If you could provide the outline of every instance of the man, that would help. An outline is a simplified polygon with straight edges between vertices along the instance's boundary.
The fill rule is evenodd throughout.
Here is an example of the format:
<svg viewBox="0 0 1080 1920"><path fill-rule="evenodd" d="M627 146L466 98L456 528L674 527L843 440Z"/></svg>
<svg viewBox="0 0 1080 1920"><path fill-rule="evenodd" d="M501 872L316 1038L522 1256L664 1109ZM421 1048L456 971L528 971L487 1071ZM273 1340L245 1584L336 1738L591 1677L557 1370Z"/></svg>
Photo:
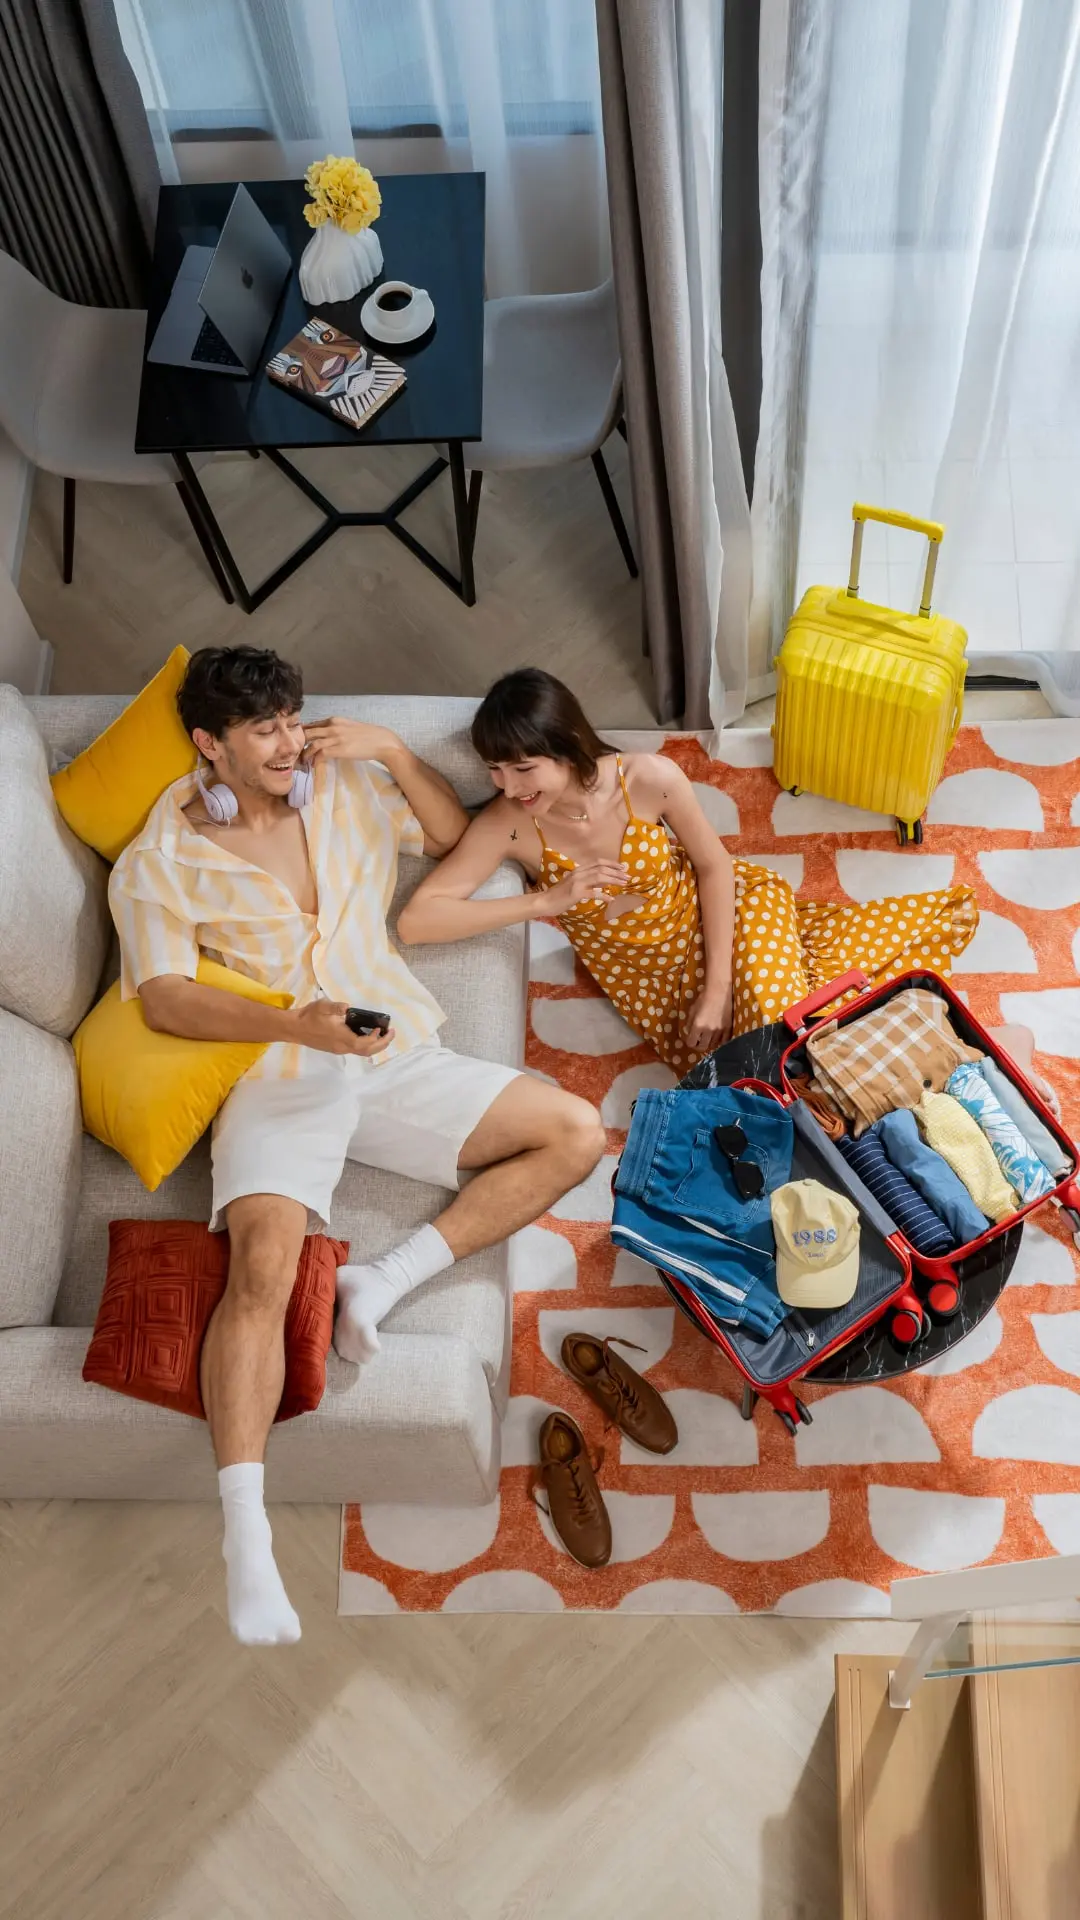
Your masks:
<svg viewBox="0 0 1080 1920"><path fill-rule="evenodd" d="M604 1132L591 1105L506 1067L453 1055L438 1044L443 1013L389 941L384 918L394 890L399 848L441 856L459 840L468 819L451 787L385 728L337 719L303 727L301 672L269 652L240 647L195 653L177 699L181 717L207 767L170 786L114 869L109 895L122 946L122 993L139 997L151 1028L194 1039L263 1041L268 1050L228 1096L213 1128L213 1230L229 1228L230 1262L227 1289L208 1327L201 1363L202 1393L219 1468L230 1626L241 1641L265 1645L296 1640L301 1630L276 1568L263 1500L263 1455L284 1377L283 1324L305 1232L328 1226L333 1193L347 1156L456 1191L460 1169L475 1174L436 1221L379 1261L340 1269L335 1345L345 1358L362 1363L378 1349L377 1323L408 1290L530 1222L590 1172L604 1149ZM203 953L294 997L290 1010L270 1008L195 981ZM345 1024L347 1007L357 1004L391 1014L390 1032L359 1037ZM297 770L313 765L313 792L301 806Z"/></svg>

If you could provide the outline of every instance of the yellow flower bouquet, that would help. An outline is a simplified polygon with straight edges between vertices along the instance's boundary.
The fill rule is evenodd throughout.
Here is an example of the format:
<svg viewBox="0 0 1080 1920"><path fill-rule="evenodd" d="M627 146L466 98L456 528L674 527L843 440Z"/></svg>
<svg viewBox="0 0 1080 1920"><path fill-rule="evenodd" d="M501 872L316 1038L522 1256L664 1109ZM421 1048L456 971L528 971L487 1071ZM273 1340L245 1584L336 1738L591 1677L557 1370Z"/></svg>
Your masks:
<svg viewBox="0 0 1080 1920"><path fill-rule="evenodd" d="M382 270L384 260L378 236L371 230L381 211L381 192L372 174L353 157L329 155L306 168L305 185L310 198L303 211L307 223L315 230L300 262L300 289L311 306L345 300L373 281Z"/></svg>
<svg viewBox="0 0 1080 1920"><path fill-rule="evenodd" d="M313 163L306 169L305 184L311 200L304 210L305 220L315 229L328 220L353 235L370 227L378 217L381 210L381 192L371 172L354 158L329 156Z"/></svg>

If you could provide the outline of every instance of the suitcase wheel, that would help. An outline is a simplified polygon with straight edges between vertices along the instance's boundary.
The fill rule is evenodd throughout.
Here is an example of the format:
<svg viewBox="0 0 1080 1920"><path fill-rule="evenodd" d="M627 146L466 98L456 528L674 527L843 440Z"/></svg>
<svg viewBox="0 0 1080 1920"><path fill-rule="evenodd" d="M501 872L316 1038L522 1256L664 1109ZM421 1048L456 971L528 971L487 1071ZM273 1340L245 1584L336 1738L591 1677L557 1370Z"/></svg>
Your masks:
<svg viewBox="0 0 1080 1920"><path fill-rule="evenodd" d="M748 1421L752 1420L759 1395L748 1383L743 1386L740 1408L740 1413L743 1420Z"/></svg>
<svg viewBox="0 0 1080 1920"><path fill-rule="evenodd" d="M959 1311L960 1299L958 1286L950 1282L935 1282L929 1287L926 1298L926 1306L931 1320L938 1324L949 1322Z"/></svg>
<svg viewBox="0 0 1080 1920"><path fill-rule="evenodd" d="M898 843L901 847L911 844L919 845L923 844L923 825L921 819L908 823L897 817L896 822L896 835Z"/></svg>
<svg viewBox="0 0 1080 1920"><path fill-rule="evenodd" d="M904 1306L893 1314L889 1328L890 1335L895 1345L902 1350L912 1347L921 1337L925 1329L925 1324L921 1316L910 1307Z"/></svg>
<svg viewBox="0 0 1080 1920"><path fill-rule="evenodd" d="M812 1415L806 1405L796 1396L795 1403L799 1420L802 1425L807 1426L813 1424Z"/></svg>
<svg viewBox="0 0 1080 1920"><path fill-rule="evenodd" d="M796 1419L785 1409L777 1409L778 1416L785 1426L790 1435L794 1437L796 1433Z"/></svg>
<svg viewBox="0 0 1080 1920"><path fill-rule="evenodd" d="M796 785L787 789L788 793L793 797L798 797L802 794L803 790L802 788Z"/></svg>

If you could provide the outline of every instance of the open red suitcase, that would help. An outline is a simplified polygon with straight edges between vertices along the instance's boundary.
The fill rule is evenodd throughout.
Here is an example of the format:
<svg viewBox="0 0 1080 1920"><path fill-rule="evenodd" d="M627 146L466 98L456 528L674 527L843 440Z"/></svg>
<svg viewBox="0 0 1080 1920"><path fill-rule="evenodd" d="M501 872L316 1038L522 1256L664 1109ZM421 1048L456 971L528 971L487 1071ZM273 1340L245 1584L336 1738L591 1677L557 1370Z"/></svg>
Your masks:
<svg viewBox="0 0 1080 1920"><path fill-rule="evenodd" d="M770 1403L792 1434L798 1421L810 1424L810 1413L795 1391L800 1379L887 1314L892 1338L899 1346L914 1346L929 1320L946 1320L957 1311L964 1269L1038 1207L1057 1201L1068 1211L1080 1246L1080 1154L1011 1058L1003 1053L944 979L932 972L910 972L872 989L863 973L853 970L788 1010L782 1018L793 1036L780 1058L780 1088L751 1078L733 1084L775 1099L790 1109L795 1129L791 1179L815 1178L848 1194L861 1215L860 1277L854 1297L843 1307L814 1313L792 1310L768 1340L717 1322L697 1295L671 1273L658 1269L659 1276L679 1306L726 1355L743 1381L744 1416L758 1395ZM849 992L857 995L830 1017L843 1026L912 985L928 989L944 998L958 1036L994 1058L1069 1157L1070 1167L1051 1193L1018 1208L1014 1214L946 1257L934 1260L918 1253L864 1185L793 1089L790 1076L809 1070L804 1044L813 1018Z"/></svg>

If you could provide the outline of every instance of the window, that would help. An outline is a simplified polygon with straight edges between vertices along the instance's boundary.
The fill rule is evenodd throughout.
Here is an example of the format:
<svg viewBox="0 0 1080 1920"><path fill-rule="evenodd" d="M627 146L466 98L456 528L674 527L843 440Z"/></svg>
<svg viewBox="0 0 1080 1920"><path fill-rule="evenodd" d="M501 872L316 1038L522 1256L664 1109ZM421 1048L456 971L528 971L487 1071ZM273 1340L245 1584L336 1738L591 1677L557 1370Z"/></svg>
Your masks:
<svg viewBox="0 0 1080 1920"><path fill-rule="evenodd" d="M141 73L152 71L157 104L173 139L204 132L270 134L281 129L315 134L310 105L325 76L328 50L338 62L356 135L429 132L453 138L468 136L470 119L463 72L476 72L478 48L497 78L508 136L588 132L595 130L596 48L593 0L343 0L161 0L128 0L120 15L128 37L138 34L142 58L134 62ZM308 70L321 69L318 83L309 83Z"/></svg>

